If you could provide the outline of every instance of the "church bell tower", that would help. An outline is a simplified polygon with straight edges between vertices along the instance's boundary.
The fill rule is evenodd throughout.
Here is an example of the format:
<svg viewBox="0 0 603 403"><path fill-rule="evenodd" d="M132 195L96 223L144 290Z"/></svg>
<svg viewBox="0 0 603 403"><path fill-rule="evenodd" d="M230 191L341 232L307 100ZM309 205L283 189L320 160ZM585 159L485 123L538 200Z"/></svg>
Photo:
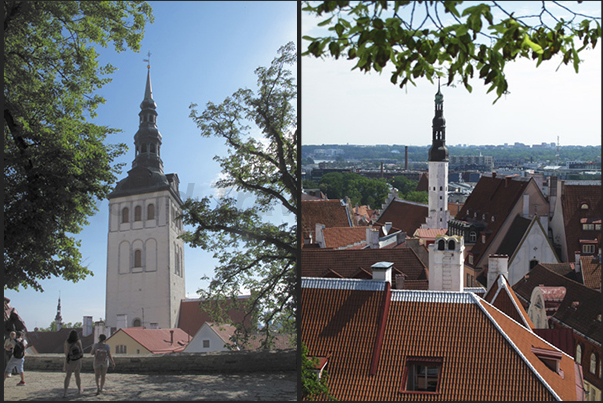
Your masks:
<svg viewBox="0 0 603 403"><path fill-rule="evenodd" d="M448 190L448 150L445 144L445 134L446 122L443 116L443 96L440 90L440 85L438 81L438 91L435 96L435 115L432 122L432 145L429 151L428 168L428 198L429 214L423 227L431 229L447 229L449 217L447 192Z"/></svg>
<svg viewBox="0 0 603 403"><path fill-rule="evenodd" d="M181 213L182 201L179 194L179 180L177 174L164 174L161 156L162 137L157 127L157 114L151 86L150 65L148 65L145 91L139 114L139 129L134 136L135 156L127 177L118 182L113 192L109 194L109 224L107 260L106 307L106 326L117 328L143 326L147 328L175 328L181 299L185 298L184 249L183 240L178 238L182 231L182 224L178 217Z"/></svg>

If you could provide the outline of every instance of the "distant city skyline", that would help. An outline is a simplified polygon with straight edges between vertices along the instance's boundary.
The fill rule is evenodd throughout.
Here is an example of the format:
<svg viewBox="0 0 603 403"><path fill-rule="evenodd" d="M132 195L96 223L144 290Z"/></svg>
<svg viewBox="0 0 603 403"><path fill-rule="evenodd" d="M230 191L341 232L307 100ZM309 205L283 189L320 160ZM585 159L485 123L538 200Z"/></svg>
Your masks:
<svg viewBox="0 0 603 403"><path fill-rule="evenodd" d="M594 49L587 49L580 53L582 61L577 75L571 64L559 66L561 59L557 57L536 67L536 61L523 59L505 64L505 72L509 85L509 95L503 95L494 105L495 91L486 94L488 87L475 77L470 82L474 90L470 94L463 86L449 87L442 84L441 89L444 99L444 116L446 120L446 144L472 144L476 145L514 143L535 144L557 142L557 135L561 145L601 145L601 43ZM403 90L390 82L391 65L386 66L381 75L375 72L365 73L352 69L356 63L342 57L338 60L328 57L318 59L312 56L303 56L301 60L302 125L303 129L302 144L386 144L431 145L431 121L434 115L434 97L438 87L437 80L432 84L425 78L418 78L416 87L410 85ZM302 11L302 35L318 36L325 31L316 24L327 17L315 18ZM571 7L590 15L600 16L600 3L584 2ZM539 9L540 2L515 3L527 14L539 14L528 8ZM300 47L305 52L310 41L302 40Z"/></svg>

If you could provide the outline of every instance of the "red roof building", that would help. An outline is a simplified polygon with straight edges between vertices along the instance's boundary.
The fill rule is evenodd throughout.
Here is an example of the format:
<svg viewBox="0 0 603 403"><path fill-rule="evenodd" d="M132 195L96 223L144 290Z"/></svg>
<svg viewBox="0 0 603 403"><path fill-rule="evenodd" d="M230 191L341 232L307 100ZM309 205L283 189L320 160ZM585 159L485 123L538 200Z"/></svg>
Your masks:
<svg viewBox="0 0 603 403"><path fill-rule="evenodd" d="M178 321L178 328L182 329L192 337L194 336L205 322L214 322L216 318L211 317L209 313L211 311L209 305L216 303L212 301L207 301L195 298L196 299L187 299L181 300ZM251 322L251 318L245 316L246 309L244 307L245 302L250 298L249 294L239 297L236 303L232 302L228 303L224 308L229 319L235 323L245 323L248 327Z"/></svg>
<svg viewBox="0 0 603 403"><path fill-rule="evenodd" d="M481 298L470 292L457 292L402 290L391 290L389 282L369 280L313 278L302 278L301 307L301 340L308 348L309 356L326 358L329 391L337 400L360 401L428 400L451 401L497 401L582 400L581 374L572 357L556 348Z"/></svg>
<svg viewBox="0 0 603 403"><path fill-rule="evenodd" d="M314 244L316 237L315 232L316 224L323 224L326 228L337 227L351 227L355 226L349 205L341 200L327 199L329 200L302 200L301 205L301 215L302 237L304 246Z"/></svg>
<svg viewBox="0 0 603 403"><path fill-rule="evenodd" d="M147 329L143 327L132 327L128 328L121 328L107 339L107 343L113 348L110 350L116 354L150 354L161 354L182 352L192 337L181 329Z"/></svg>

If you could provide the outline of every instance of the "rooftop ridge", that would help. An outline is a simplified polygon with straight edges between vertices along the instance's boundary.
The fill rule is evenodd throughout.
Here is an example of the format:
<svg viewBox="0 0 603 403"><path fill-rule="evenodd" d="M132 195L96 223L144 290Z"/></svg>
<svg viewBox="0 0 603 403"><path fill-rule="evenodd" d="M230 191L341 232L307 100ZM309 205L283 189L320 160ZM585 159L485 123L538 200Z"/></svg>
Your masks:
<svg viewBox="0 0 603 403"><path fill-rule="evenodd" d="M474 296L477 297L472 292L460 291L448 291L426 290L409 290L404 289L400 290L392 290L391 293L392 294L391 299L394 302L423 302L446 303L452 303L471 304L476 303Z"/></svg>
<svg viewBox="0 0 603 403"><path fill-rule="evenodd" d="M342 279L334 278L324 278L302 277L302 288L319 288L324 289L347 290L370 291L385 291L385 282L361 279L352 279L346 278Z"/></svg>
<svg viewBox="0 0 603 403"><path fill-rule="evenodd" d="M556 392L542 376L534 367L521 350L506 333L499 323L494 318L482 304L487 303L491 307L511 320L514 320L493 305L484 300L479 301L478 297L474 294L471 294L475 297L475 301L479 307L486 316L505 339L512 347L534 374L542 383L545 387L554 397L556 399L560 401L562 400ZM535 336L542 339L534 333L531 333ZM524 328L526 332L529 330Z"/></svg>

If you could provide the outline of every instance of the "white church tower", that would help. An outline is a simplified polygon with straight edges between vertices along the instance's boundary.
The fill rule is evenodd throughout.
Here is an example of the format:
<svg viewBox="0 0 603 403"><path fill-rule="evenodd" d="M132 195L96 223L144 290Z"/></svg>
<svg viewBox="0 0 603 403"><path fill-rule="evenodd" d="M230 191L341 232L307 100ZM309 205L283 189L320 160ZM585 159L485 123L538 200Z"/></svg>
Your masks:
<svg viewBox="0 0 603 403"><path fill-rule="evenodd" d="M119 328L123 327L144 326L148 328L175 328L181 299L185 299L184 252L183 240L177 238L182 232L182 224L178 217L181 213L182 201L179 194L179 180L177 174L164 174L161 153L162 137L157 128L156 121L157 113L151 90L150 69L149 64L144 98L141 104L139 128L134 137L135 149L135 158L126 178L118 182L113 192L109 194L109 223L107 261L106 306L106 326Z"/></svg>
<svg viewBox="0 0 603 403"><path fill-rule="evenodd" d="M432 145L429 151L428 174L428 201L429 211L426 223L422 225L423 228L434 229L447 229L449 217L447 192L448 190L448 150L445 144L445 134L446 122L443 116L443 96L438 82L438 91L435 96L435 116L432 122Z"/></svg>
<svg viewBox="0 0 603 403"><path fill-rule="evenodd" d="M443 235L436 235L435 243L428 245L429 257L429 290L448 291L463 291L464 253L464 242L463 237L456 235L449 236Z"/></svg>

